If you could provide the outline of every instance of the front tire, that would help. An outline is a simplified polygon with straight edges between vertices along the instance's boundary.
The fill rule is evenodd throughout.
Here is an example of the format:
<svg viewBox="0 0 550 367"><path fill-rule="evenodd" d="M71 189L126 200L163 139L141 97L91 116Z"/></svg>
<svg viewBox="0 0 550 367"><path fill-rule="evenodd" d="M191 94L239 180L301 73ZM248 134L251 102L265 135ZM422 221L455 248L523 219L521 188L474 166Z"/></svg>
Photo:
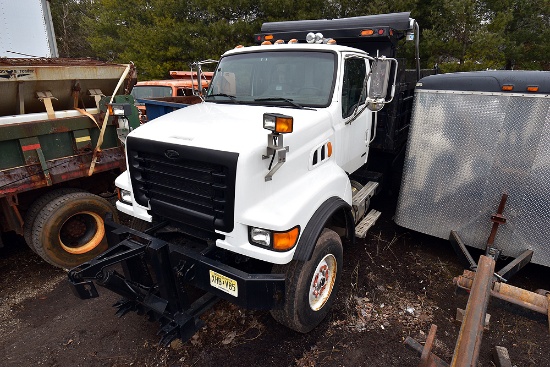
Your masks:
<svg viewBox="0 0 550 367"><path fill-rule="evenodd" d="M282 273L286 274L285 287L285 302L282 309L272 310L271 313L276 321L298 332L306 333L318 326L327 315L334 301L339 287L343 257L343 251L341 239L335 232L329 229L324 229L318 239L311 259L306 262L293 261L288 264L274 266L272 272L278 274Z"/></svg>
<svg viewBox="0 0 550 367"><path fill-rule="evenodd" d="M44 206L37 216L33 225L32 238L33 246L39 256L52 265L63 268L73 268L95 257L105 251L108 247L105 235L104 218L107 213L112 214L115 221L119 220L116 211L108 201L96 195L86 192L65 194L54 199Z"/></svg>

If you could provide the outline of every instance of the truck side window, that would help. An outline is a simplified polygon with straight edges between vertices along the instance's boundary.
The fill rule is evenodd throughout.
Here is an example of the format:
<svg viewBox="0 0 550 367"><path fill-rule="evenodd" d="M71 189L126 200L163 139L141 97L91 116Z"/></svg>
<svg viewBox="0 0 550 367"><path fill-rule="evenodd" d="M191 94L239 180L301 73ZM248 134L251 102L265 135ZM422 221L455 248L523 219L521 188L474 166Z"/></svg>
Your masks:
<svg viewBox="0 0 550 367"><path fill-rule="evenodd" d="M364 86L364 81L366 73L366 64L364 59L357 58L345 59L342 95L342 117L345 118L350 116L358 105L364 103L366 95L366 91L362 95L362 90Z"/></svg>

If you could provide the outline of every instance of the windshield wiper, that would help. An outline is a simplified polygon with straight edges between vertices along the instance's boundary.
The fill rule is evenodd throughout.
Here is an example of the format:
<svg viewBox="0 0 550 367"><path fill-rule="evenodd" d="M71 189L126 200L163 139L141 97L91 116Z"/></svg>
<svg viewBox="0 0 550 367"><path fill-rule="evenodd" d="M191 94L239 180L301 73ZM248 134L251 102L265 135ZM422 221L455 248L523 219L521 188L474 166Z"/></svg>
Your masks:
<svg viewBox="0 0 550 367"><path fill-rule="evenodd" d="M236 100L236 96L231 95L223 93L220 93L216 94L211 94L206 96L206 98L213 97L215 97L220 96L229 98L233 103L239 103Z"/></svg>
<svg viewBox="0 0 550 367"><path fill-rule="evenodd" d="M280 97L270 97L266 98L257 98L253 100L258 102L265 101L282 101L286 102L291 105L297 108L301 109L305 109L305 107L304 107L299 104L295 102L291 99Z"/></svg>

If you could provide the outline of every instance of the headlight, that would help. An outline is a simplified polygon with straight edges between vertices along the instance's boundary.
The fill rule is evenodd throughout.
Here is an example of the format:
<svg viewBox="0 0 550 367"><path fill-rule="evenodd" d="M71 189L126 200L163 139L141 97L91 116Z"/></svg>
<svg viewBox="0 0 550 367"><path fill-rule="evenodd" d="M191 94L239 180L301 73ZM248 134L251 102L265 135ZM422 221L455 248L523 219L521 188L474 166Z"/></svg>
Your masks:
<svg viewBox="0 0 550 367"><path fill-rule="evenodd" d="M270 247L271 243L271 232L267 230L258 228L252 228L250 232L250 240L254 243L262 246L269 247Z"/></svg>
<svg viewBox="0 0 550 367"><path fill-rule="evenodd" d="M132 205L132 194L130 191L117 188L118 198L119 201L123 203L128 205Z"/></svg>
<svg viewBox="0 0 550 367"><path fill-rule="evenodd" d="M287 231L276 232L260 228L252 227L250 228L249 239L251 243L277 251L287 251L291 249L296 245L300 231L300 227L297 226Z"/></svg>

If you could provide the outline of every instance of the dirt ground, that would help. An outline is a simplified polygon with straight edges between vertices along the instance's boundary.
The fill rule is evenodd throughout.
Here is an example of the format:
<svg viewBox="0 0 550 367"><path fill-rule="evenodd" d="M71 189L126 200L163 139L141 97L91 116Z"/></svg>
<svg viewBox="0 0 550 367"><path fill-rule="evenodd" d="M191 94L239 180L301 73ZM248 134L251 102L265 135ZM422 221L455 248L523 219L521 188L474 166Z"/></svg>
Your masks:
<svg viewBox="0 0 550 367"><path fill-rule="evenodd" d="M187 343L175 342L168 348L158 347L158 326L135 314L129 314L121 318L116 317L111 306L119 297L99 287L100 297L82 302L73 295L66 279L66 273L43 262L23 244L14 240L0 251L0 351L2 366L326 366L418 366L419 357L403 345L406 335L424 341L432 323L439 327L434 352L450 363L460 326L454 320L457 307L465 308L468 295L456 291L451 280L463 270L448 242L408 231L395 225L388 214L383 215L364 240L345 247L342 283L335 306L325 321L310 334L300 334L289 330L275 322L268 312L244 310L225 302L220 302L204 316L207 325ZM547 317L492 299L488 311L491 315L489 329L484 332L479 366L494 366L490 352L495 345L506 347L515 366L550 366L550 341ZM550 289L550 269L529 264L510 283L533 291L540 288Z"/></svg>

